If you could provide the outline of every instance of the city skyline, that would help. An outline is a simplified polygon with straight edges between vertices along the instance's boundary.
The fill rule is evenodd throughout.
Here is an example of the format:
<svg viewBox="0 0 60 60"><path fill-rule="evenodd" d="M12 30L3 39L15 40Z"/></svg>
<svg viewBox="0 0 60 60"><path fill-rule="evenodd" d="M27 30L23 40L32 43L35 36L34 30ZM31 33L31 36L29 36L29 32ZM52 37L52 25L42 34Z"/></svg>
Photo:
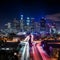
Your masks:
<svg viewBox="0 0 60 60"><path fill-rule="evenodd" d="M59 6L60 8L60 4L59 0L52 1L52 0L47 1L45 0L7 0L3 1L5 0L0 0L0 27L2 27L5 23L9 22L13 22L11 21L15 18L18 20L20 20L20 15L23 14L24 16L24 20L27 16L28 17L32 18L30 17L35 18L35 21L39 21L41 17L46 17L47 19L48 17L47 22L48 20L49 19L53 20L55 19L50 18L52 16L53 18L57 17L56 18L55 20L57 21L58 18L60 20L59 16L56 17L56 16L55 17L51 15L54 15L57 14L57 15L60 14L60 10Z"/></svg>

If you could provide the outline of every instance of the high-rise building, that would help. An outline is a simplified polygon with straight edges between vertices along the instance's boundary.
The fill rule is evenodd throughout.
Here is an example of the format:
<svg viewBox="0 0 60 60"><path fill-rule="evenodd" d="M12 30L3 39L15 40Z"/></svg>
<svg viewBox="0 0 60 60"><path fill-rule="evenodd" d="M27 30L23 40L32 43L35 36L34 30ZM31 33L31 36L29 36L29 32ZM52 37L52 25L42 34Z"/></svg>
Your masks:
<svg viewBox="0 0 60 60"><path fill-rule="evenodd" d="M38 32L40 31L40 27L39 22L35 22L35 31Z"/></svg>
<svg viewBox="0 0 60 60"><path fill-rule="evenodd" d="M31 18L31 31L33 32L35 28L35 20L34 22L35 18Z"/></svg>
<svg viewBox="0 0 60 60"><path fill-rule="evenodd" d="M19 21L15 18L14 17L13 23L13 27L17 29L20 28Z"/></svg>
<svg viewBox="0 0 60 60"><path fill-rule="evenodd" d="M30 31L31 29L31 27L30 22L31 22L29 17L27 17L26 22L26 31Z"/></svg>
<svg viewBox="0 0 60 60"><path fill-rule="evenodd" d="M46 28L46 21L43 17L40 21L40 26L44 28L45 26Z"/></svg>
<svg viewBox="0 0 60 60"><path fill-rule="evenodd" d="M46 21L44 17L42 17L42 19L40 21L40 30L45 31L46 31Z"/></svg>
<svg viewBox="0 0 60 60"><path fill-rule="evenodd" d="M6 24L4 25L8 27L6 28L9 29L11 28L11 23L9 22Z"/></svg>
<svg viewBox="0 0 60 60"><path fill-rule="evenodd" d="M12 31L11 23L9 21L6 25L5 23L6 28L3 30L7 33L11 33Z"/></svg>
<svg viewBox="0 0 60 60"><path fill-rule="evenodd" d="M30 24L30 18L28 16L26 22L27 26L31 25Z"/></svg>
<svg viewBox="0 0 60 60"><path fill-rule="evenodd" d="M20 30L23 31L24 31L24 22L23 15L21 15L20 24Z"/></svg>

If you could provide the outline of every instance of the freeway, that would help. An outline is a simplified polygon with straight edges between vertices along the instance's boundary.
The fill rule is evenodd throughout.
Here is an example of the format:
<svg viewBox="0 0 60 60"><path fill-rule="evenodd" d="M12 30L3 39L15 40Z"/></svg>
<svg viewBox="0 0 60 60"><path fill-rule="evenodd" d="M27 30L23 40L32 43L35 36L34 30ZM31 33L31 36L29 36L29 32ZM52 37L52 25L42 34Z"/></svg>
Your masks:
<svg viewBox="0 0 60 60"><path fill-rule="evenodd" d="M38 51L36 47L34 46L32 46L32 60L42 60L41 56Z"/></svg>
<svg viewBox="0 0 60 60"><path fill-rule="evenodd" d="M49 56L43 49L38 42L37 44L33 45L32 48L32 60L51 60Z"/></svg>
<svg viewBox="0 0 60 60"><path fill-rule="evenodd" d="M20 43L24 45L22 47L19 52L20 53L21 51L21 58L18 60L29 60L29 43L27 42L22 42Z"/></svg>
<svg viewBox="0 0 60 60"><path fill-rule="evenodd" d="M29 37L30 36L27 36L24 41L23 41L20 43L25 45L23 46L22 47L22 54L20 59L18 60L31 60L29 59L34 60L51 60L50 56L44 51L41 45L41 41L34 41L32 42L32 46L30 48L29 45L29 41L28 43ZM34 40L32 38L30 39ZM19 50L19 52L20 52L20 51Z"/></svg>

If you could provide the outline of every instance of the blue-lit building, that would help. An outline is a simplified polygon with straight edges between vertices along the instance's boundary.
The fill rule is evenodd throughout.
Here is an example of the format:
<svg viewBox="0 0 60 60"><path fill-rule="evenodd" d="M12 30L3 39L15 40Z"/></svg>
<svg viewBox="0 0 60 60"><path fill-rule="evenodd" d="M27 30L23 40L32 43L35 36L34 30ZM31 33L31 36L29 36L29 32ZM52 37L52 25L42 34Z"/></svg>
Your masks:
<svg viewBox="0 0 60 60"><path fill-rule="evenodd" d="M20 24L20 31L24 31L24 22L23 15L21 15Z"/></svg>

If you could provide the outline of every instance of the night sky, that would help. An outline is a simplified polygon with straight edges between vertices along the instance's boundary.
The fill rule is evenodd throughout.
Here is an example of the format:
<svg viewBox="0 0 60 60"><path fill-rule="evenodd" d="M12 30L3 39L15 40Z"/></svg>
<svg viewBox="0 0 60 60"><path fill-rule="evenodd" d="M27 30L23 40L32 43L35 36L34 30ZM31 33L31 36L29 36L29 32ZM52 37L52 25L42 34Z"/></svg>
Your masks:
<svg viewBox="0 0 60 60"><path fill-rule="evenodd" d="M7 0L3 1L5 0L0 0L0 27L1 25L1 24L5 24L6 22L14 20L12 19L15 18L20 18L20 15L23 14L26 18L27 16L34 17L38 18L42 16L49 15L49 14L52 15L50 14L60 13L60 4L59 0L52 0L54 1L50 0L46 1L48 0Z"/></svg>

